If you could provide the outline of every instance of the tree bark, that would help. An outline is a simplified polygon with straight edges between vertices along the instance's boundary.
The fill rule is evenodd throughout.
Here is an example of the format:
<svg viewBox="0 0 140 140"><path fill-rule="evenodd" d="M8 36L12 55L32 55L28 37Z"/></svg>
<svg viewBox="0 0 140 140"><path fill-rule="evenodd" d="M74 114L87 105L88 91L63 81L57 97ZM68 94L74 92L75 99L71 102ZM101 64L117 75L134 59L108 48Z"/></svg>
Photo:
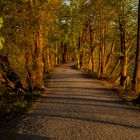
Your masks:
<svg viewBox="0 0 140 140"><path fill-rule="evenodd" d="M120 24L120 31L121 45L121 51L123 55L122 57L121 55L121 64L122 68L120 81L120 85L123 86L124 86L125 81L127 76L127 71L128 63L127 50L125 40L125 25L121 23Z"/></svg>
<svg viewBox="0 0 140 140"><path fill-rule="evenodd" d="M106 61L105 68L104 67L105 70L104 71L106 72L108 67L111 62L111 60L114 50L115 46L115 42L113 42L112 45L111 49Z"/></svg>
<svg viewBox="0 0 140 140"><path fill-rule="evenodd" d="M122 2L121 3L121 12L119 16L119 21L120 35L121 50L121 57L120 55L121 61L121 66L122 70L121 71L120 86L124 86L125 85L125 81L127 77L128 60L127 52L126 39L126 28L125 30L126 23L124 15L124 6Z"/></svg>
<svg viewBox="0 0 140 140"><path fill-rule="evenodd" d="M100 18L99 21L100 19L100 53L99 51L100 55L100 59L99 57L100 61L99 60L100 65L99 63L99 68L98 77L99 77L105 74L106 73L105 68L106 54L106 43L105 39L106 29L106 20L104 15L105 13L104 12L103 3L102 2L104 1L99 1L101 2L100 11L100 16L99 14Z"/></svg>
<svg viewBox="0 0 140 140"><path fill-rule="evenodd" d="M94 56L93 51L94 53L94 47L93 42L94 38L93 37L94 35L91 23L91 19L89 19L89 26L90 40L90 54L92 66L92 72L94 72Z"/></svg>
<svg viewBox="0 0 140 140"><path fill-rule="evenodd" d="M41 20L37 22L39 22L39 26L38 33L39 33L37 37L36 53L36 86L42 88L44 86L43 77L44 69L43 56L43 52L45 45L45 36L44 32L45 26L45 11L43 10L44 8L43 6L39 8L39 20Z"/></svg>
<svg viewBox="0 0 140 140"><path fill-rule="evenodd" d="M26 79L29 92L30 91L32 91L34 89L35 85L35 75L36 77L35 72L35 66L34 61L35 49L35 45L33 41L34 40L30 40L30 42L28 42L28 44L26 52L26 58L25 56L26 61L25 68L27 72L27 76Z"/></svg>
<svg viewBox="0 0 140 140"><path fill-rule="evenodd" d="M1 76L0 74L0 79L1 83L2 83L6 86L12 89L16 92L23 92L21 93L25 92L25 89L22 84L20 78L14 70L10 65L8 57L3 55L0 55L0 65L2 72Z"/></svg>
<svg viewBox="0 0 140 140"><path fill-rule="evenodd" d="M137 37L137 43L136 58L135 63L137 64L135 64L134 77L133 76L134 87L136 92L140 93L140 1L139 1L138 16L138 22Z"/></svg>

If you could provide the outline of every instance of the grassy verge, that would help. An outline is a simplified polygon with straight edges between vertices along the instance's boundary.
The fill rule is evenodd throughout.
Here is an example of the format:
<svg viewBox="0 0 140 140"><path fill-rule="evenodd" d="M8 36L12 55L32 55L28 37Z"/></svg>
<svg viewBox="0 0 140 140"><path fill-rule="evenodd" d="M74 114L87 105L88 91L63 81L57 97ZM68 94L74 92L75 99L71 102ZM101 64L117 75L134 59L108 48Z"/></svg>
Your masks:
<svg viewBox="0 0 140 140"><path fill-rule="evenodd" d="M121 87L118 85L120 84L115 81L115 80L108 78L110 77L105 76L107 77L102 77L98 78L96 72L95 74L90 71L88 72L87 73L88 77L91 78L97 79L99 83L100 83L108 87L113 89L120 97L121 98L126 102L132 104L133 104L133 102L138 96L138 95L131 87L127 87L123 88L125 87ZM139 103L136 104L139 106Z"/></svg>
<svg viewBox="0 0 140 140"><path fill-rule="evenodd" d="M46 88L44 87L45 88L39 91L35 91L23 93L16 93L12 91L11 91L6 87L2 85L0 85L0 122L2 122L4 120L10 120L10 119L23 114L29 109L33 102L34 101L44 94L46 90ZM50 79L51 75L51 73L46 73L45 72L44 77L45 86L47 86L47 84L48 80L46 79Z"/></svg>
<svg viewBox="0 0 140 140"><path fill-rule="evenodd" d="M1 120L6 120L18 115L24 113L29 106L31 105L33 100L37 99L40 95L40 94L36 92L28 93L23 93L25 94L19 93L10 92L2 94L0 96L0 120L3 121Z"/></svg>

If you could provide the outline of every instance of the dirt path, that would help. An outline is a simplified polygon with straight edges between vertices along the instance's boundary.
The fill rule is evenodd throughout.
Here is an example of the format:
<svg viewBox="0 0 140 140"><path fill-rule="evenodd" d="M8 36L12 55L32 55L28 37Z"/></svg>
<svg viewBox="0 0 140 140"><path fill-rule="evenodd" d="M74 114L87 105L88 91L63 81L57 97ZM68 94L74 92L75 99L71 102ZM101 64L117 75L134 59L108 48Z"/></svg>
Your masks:
<svg viewBox="0 0 140 140"><path fill-rule="evenodd" d="M17 127L17 131L18 135L16 135L16 140L140 140L140 110L136 107L131 106L126 104L110 89L100 84L96 80L85 78L85 76L82 72L75 70L69 65L64 65L58 68L57 68L53 76L49 81L48 90L47 94L38 100L32 108L32 110L27 113L20 122Z"/></svg>

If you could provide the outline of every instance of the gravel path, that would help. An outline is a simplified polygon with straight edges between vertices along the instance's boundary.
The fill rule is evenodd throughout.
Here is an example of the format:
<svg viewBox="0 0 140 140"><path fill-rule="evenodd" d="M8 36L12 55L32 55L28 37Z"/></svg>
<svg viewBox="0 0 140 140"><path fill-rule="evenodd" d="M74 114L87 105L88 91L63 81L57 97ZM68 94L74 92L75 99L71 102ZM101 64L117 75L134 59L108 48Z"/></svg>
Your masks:
<svg viewBox="0 0 140 140"><path fill-rule="evenodd" d="M72 68L72 65L64 65L57 68L52 77L49 81L47 94L42 97L36 101L32 108L18 123L17 128L17 135L15 136L17 140L140 140L140 112L139 108L129 105L125 104L112 90L102 85L96 80L86 78L85 74ZM8 140L14 140L10 134L11 139Z"/></svg>

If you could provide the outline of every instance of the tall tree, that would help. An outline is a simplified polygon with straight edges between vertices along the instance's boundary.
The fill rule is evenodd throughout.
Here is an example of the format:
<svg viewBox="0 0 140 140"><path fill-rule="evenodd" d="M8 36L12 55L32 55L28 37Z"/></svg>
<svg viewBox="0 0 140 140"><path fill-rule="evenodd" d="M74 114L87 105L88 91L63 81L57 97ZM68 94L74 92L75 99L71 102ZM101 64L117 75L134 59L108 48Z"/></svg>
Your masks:
<svg viewBox="0 0 140 140"><path fill-rule="evenodd" d="M135 67L133 80L135 89L136 92L140 93L140 0L139 0L138 15L138 22L137 37L137 45L136 56Z"/></svg>

